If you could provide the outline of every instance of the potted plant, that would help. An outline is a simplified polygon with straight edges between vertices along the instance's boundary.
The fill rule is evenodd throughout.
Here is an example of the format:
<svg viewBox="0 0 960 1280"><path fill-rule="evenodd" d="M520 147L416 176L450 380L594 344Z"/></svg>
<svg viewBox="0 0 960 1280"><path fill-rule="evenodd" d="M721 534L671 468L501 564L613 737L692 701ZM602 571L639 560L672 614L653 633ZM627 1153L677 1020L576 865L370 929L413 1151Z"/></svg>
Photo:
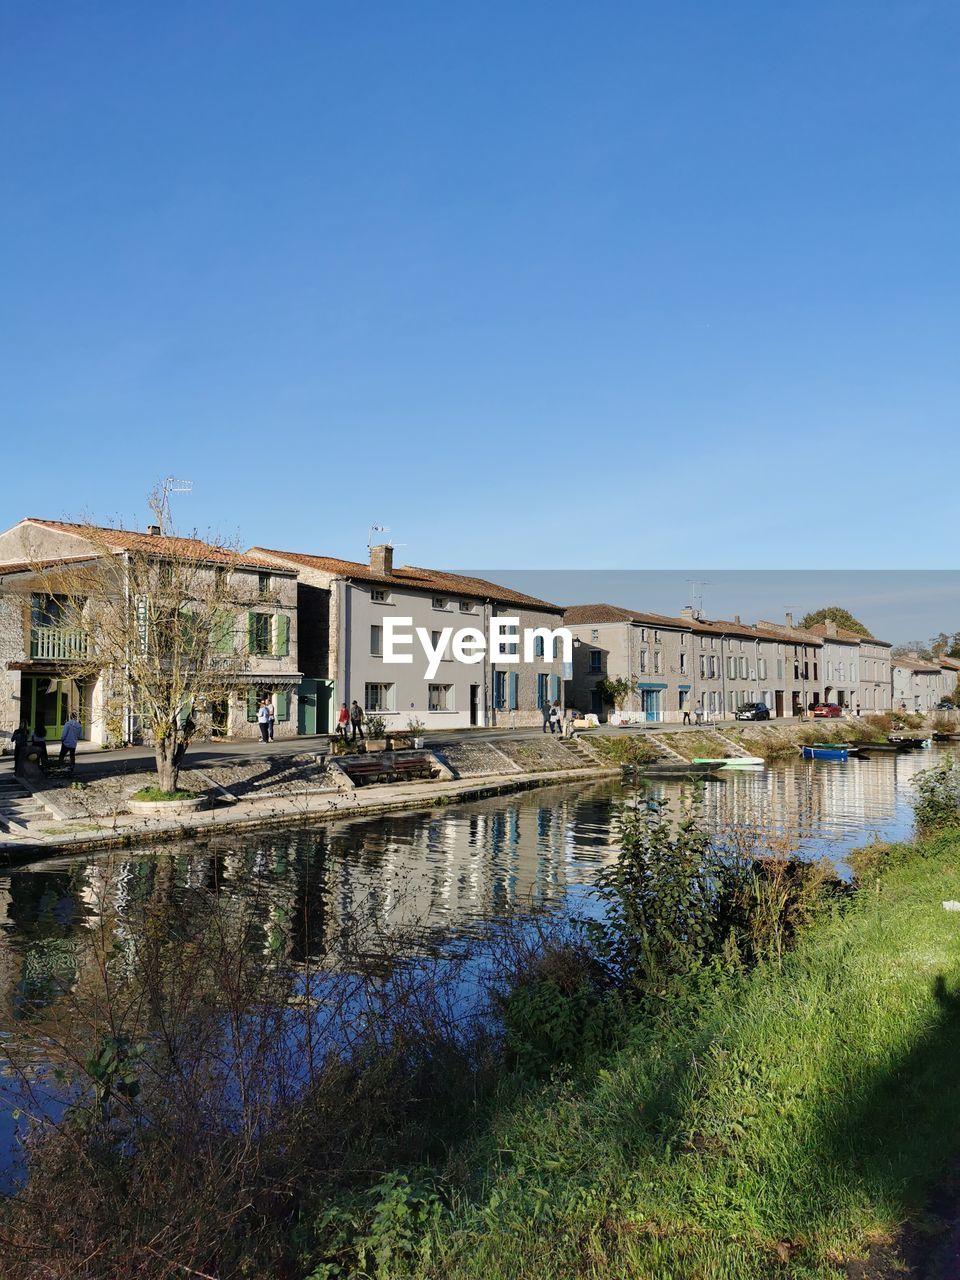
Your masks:
<svg viewBox="0 0 960 1280"><path fill-rule="evenodd" d="M411 744L414 749L422 749L424 745L424 735L426 727L417 717L411 717L408 721L408 729L410 736Z"/></svg>
<svg viewBox="0 0 960 1280"><path fill-rule="evenodd" d="M379 715L368 715L365 720L366 742L366 751L380 751L386 749L387 724L383 717Z"/></svg>

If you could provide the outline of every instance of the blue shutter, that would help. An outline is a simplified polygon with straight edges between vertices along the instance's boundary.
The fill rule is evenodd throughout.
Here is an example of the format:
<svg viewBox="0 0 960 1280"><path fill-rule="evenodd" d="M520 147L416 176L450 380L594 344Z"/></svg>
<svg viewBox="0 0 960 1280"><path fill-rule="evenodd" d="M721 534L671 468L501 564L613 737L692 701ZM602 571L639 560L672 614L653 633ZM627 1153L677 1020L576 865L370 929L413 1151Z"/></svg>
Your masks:
<svg viewBox="0 0 960 1280"><path fill-rule="evenodd" d="M560 680L559 676L554 674L550 676L551 688L551 701L559 700L560 695Z"/></svg>
<svg viewBox="0 0 960 1280"><path fill-rule="evenodd" d="M517 672L511 672L509 675L509 710L517 710L519 706L519 677Z"/></svg>

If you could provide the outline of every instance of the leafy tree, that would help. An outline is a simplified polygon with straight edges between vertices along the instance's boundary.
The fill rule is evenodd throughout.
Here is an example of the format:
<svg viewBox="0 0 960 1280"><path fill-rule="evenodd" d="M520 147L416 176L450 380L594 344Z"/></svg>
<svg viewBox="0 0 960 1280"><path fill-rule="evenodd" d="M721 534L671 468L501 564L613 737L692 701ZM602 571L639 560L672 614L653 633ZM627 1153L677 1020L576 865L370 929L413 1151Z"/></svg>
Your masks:
<svg viewBox="0 0 960 1280"><path fill-rule="evenodd" d="M630 681L621 675L615 678L605 677L598 681L597 688L604 703L608 705L614 705L617 710L621 710L630 694L631 686Z"/></svg>
<svg viewBox="0 0 960 1280"><path fill-rule="evenodd" d="M941 632L931 640L930 645L933 654L939 657L947 656L953 658L960 658L960 630L953 633Z"/></svg>
<svg viewBox="0 0 960 1280"><path fill-rule="evenodd" d="M807 614L801 621L800 626L806 628L832 620L837 626L856 633L867 638L873 638L871 632L861 622L842 606L831 605Z"/></svg>

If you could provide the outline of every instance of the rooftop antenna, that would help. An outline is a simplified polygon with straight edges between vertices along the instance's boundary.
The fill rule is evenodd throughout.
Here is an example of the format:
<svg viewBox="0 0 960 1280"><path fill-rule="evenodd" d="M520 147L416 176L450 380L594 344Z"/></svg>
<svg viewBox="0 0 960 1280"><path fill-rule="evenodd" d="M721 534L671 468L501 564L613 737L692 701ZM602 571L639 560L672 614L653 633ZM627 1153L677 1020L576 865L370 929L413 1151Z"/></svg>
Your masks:
<svg viewBox="0 0 960 1280"><path fill-rule="evenodd" d="M375 535L389 535L389 527L373 524L368 528L368 539L367 546L368 552L374 545L380 545L382 541L385 541L385 537L375 540Z"/></svg>
<svg viewBox="0 0 960 1280"><path fill-rule="evenodd" d="M165 535L171 523L170 500L171 494L192 494L193 482L168 476L154 489L149 499L149 505L154 514L161 535Z"/></svg>
<svg viewBox="0 0 960 1280"><path fill-rule="evenodd" d="M712 584L705 580L698 580L689 578L686 580L690 588L690 601L696 617L701 617L703 610L703 588Z"/></svg>

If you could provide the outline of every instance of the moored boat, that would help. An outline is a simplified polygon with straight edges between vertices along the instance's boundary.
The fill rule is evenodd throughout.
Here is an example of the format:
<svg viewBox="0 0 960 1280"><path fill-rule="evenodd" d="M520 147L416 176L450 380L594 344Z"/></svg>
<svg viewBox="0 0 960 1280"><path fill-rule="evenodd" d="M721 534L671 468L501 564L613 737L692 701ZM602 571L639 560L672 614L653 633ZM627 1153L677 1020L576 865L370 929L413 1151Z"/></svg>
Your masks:
<svg viewBox="0 0 960 1280"><path fill-rule="evenodd" d="M717 768L731 768L763 766L765 762L763 757L739 756L711 758L694 758L693 763L697 765L707 765Z"/></svg>
<svg viewBox="0 0 960 1280"><path fill-rule="evenodd" d="M849 755L849 751L846 745L834 744L821 744L817 745L803 745L802 750L803 759L814 760L825 760L847 762Z"/></svg>

